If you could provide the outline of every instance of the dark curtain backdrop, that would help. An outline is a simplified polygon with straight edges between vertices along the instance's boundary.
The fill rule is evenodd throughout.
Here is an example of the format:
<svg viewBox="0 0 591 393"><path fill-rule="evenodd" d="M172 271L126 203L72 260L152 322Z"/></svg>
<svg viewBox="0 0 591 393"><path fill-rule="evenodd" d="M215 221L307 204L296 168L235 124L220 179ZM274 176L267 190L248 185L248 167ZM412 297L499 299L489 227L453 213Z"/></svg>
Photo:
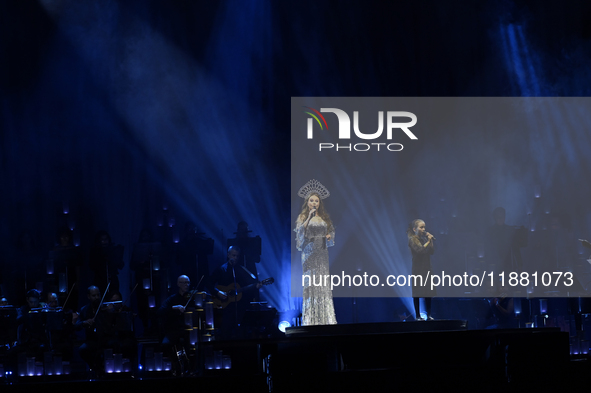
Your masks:
<svg viewBox="0 0 591 393"><path fill-rule="evenodd" d="M115 242L126 246L126 265L141 229L146 227L174 242L189 219L217 243L212 268L223 261L225 239L234 236L237 222L243 220L264 240L260 276L275 276L276 284L265 289L265 297L280 310L298 307L298 300L289 297L290 247L293 237L290 209L289 102L291 96L589 96L590 72L591 3L583 1L431 1L403 2L281 1L101 1L13 0L0 3L0 133L0 194L3 283L12 278L5 273L14 262L15 242L21 231L28 230L41 255L53 247L57 228L65 223L74 229L77 244L87 251L97 230L107 229ZM396 300L376 300L366 307L352 307L354 300L337 300L338 321L391 320ZM582 128L580 135L545 135L539 148L560 147L555 154L581 159L581 165L588 165L588 137ZM124 296L130 291L129 267L120 274Z"/></svg>

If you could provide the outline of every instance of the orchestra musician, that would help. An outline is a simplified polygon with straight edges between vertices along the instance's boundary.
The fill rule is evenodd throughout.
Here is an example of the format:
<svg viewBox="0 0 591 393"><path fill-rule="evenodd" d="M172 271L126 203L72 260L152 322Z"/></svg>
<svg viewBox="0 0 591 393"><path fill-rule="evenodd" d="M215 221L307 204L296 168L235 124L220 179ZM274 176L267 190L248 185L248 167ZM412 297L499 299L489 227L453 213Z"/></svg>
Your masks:
<svg viewBox="0 0 591 393"><path fill-rule="evenodd" d="M128 308L124 307L121 302L121 294L115 290L110 297L102 296L110 301L103 303L99 288L95 286L90 286L87 291L89 303L80 310L79 317L76 323L76 330L85 330L86 338L84 343L79 349L80 357L86 362L91 370L96 370L100 375L103 371L103 363L102 354L104 350L110 348L115 353L122 353L124 357L133 359L136 343L132 328L133 316Z"/></svg>
<svg viewBox="0 0 591 393"><path fill-rule="evenodd" d="M224 302L224 306L221 310L221 339L229 339L238 335L239 325L251 299L256 295L262 284L239 265L240 255L240 249L235 246L231 246L228 250L226 263L215 269L209 280L208 289L213 296ZM242 295L239 301L235 292L238 287ZM229 289L221 290L220 287L225 287Z"/></svg>
<svg viewBox="0 0 591 393"><path fill-rule="evenodd" d="M41 294L37 289L30 289L26 295L26 304L17 310L18 340L18 352L26 351L28 357L33 356L40 359L48 343L43 322L39 313L41 306L40 300Z"/></svg>
<svg viewBox="0 0 591 393"><path fill-rule="evenodd" d="M64 360L70 360L73 353L73 336L74 332L73 317L73 310L64 311L59 305L59 299L57 293L47 293L47 301L44 306L42 311L44 318L46 332L51 349L56 355L61 355Z"/></svg>
<svg viewBox="0 0 591 393"><path fill-rule="evenodd" d="M177 278L177 283L178 291L166 299L158 311L158 315L160 319L164 335L161 345L163 353L171 355L171 359L177 359L180 364L174 363L175 368L174 372L176 375L179 371L184 372L182 363L187 360L185 347L186 348L190 345L189 334L186 329L185 322L185 312L189 309L194 309L194 291L190 291L191 282L188 276L182 275Z"/></svg>
<svg viewBox="0 0 591 393"><path fill-rule="evenodd" d="M16 323L17 309L9 304L7 297L0 297L0 346L8 349L16 340Z"/></svg>
<svg viewBox="0 0 591 393"><path fill-rule="evenodd" d="M45 333L45 328L40 311L41 307L40 299L41 295L37 289L32 289L26 292L26 304L16 310L17 312L16 322L17 330L17 343L8 350L5 368L15 373L17 369L17 359L24 354L29 358L33 357L38 360L43 359L43 353L48 346L47 337Z"/></svg>
<svg viewBox="0 0 591 393"><path fill-rule="evenodd" d="M93 285L87 288L87 296L89 303L81 308L78 319L75 325L76 330L84 330L85 334L85 341L79 348L80 357L86 362L91 370L101 370L100 357L100 345L99 332L101 328L100 323L95 317L99 315L97 312L101 302L101 294L99 288Z"/></svg>
<svg viewBox="0 0 591 393"><path fill-rule="evenodd" d="M47 294L47 298L46 307L50 309L56 309L58 306L58 297L56 293L51 292Z"/></svg>
<svg viewBox="0 0 591 393"><path fill-rule="evenodd" d="M252 232L249 228L248 223L244 221L240 221L237 225L237 232L235 232L236 237L231 239L227 239L227 248L233 246L240 250L240 259L238 263L246 268L248 272L258 278L257 265L261 260L261 240L260 236L251 237L248 233ZM257 290L252 290L251 292L252 296L255 301L259 301L259 294Z"/></svg>
<svg viewBox="0 0 591 393"><path fill-rule="evenodd" d="M108 301L104 302L100 312L103 314L105 330L103 334L102 345L107 348L112 348L114 353L121 353L124 358L132 359L135 358L137 343L133 329L133 320L134 316L131 309L122 302L122 294L118 291L111 291L106 298Z"/></svg>
<svg viewBox="0 0 591 393"><path fill-rule="evenodd" d="M122 302L122 294L118 291L111 291L108 297L108 301L105 303L108 310L112 310L118 312L132 312L131 308L126 305Z"/></svg>

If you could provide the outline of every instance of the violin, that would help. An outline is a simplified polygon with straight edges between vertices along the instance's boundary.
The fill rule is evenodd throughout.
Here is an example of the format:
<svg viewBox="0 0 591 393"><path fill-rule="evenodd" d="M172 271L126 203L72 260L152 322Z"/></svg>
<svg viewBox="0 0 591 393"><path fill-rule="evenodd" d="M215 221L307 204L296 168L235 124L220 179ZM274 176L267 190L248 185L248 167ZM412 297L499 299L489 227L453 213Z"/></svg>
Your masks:
<svg viewBox="0 0 591 393"><path fill-rule="evenodd" d="M103 306L108 305L122 304L124 302L120 301L113 301L109 302L105 302L104 301Z"/></svg>
<svg viewBox="0 0 591 393"><path fill-rule="evenodd" d="M195 295L199 293L201 291L195 290L190 290L183 295L186 300L187 298L187 300L191 298Z"/></svg>
<svg viewBox="0 0 591 393"><path fill-rule="evenodd" d="M201 293L205 293L196 289L192 289L194 290L190 290L184 293L183 297L188 300L188 301L185 307L187 307L192 298L197 294ZM197 287L199 286L204 277L205 276L202 276L197 285Z"/></svg>
<svg viewBox="0 0 591 393"><path fill-rule="evenodd" d="M109 302L103 302L101 306L100 311L115 312L120 312L124 309L123 301L113 301Z"/></svg>

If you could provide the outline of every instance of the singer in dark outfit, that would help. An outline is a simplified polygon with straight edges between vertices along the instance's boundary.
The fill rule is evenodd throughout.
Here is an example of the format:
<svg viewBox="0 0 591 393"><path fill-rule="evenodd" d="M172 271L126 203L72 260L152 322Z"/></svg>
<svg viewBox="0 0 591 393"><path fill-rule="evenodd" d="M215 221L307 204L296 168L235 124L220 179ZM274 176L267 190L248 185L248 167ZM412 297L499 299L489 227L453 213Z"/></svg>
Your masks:
<svg viewBox="0 0 591 393"><path fill-rule="evenodd" d="M430 233L426 232L424 220L416 219L409 224L406 232L408 237L408 243L412 256L412 275L420 275L424 281L429 271L432 271L430 257L434 252L434 237ZM431 315L431 300L436 294L435 290L431 289L430 285L420 286L422 285L413 285L412 292L413 300L417 321L424 321L420 314L420 298L423 297L425 301L425 305L427 316L427 320L431 321L434 320Z"/></svg>

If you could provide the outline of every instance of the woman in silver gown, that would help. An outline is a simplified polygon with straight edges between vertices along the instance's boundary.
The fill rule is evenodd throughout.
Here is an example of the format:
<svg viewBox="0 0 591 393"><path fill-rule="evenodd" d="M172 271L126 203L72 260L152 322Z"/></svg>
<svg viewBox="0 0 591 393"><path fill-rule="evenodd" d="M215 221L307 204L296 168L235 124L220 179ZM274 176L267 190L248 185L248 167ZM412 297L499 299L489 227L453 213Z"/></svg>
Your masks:
<svg viewBox="0 0 591 393"><path fill-rule="evenodd" d="M327 247L334 246L334 228L321 200L329 196L328 190L317 181L312 180L300 189L298 195L306 199L296 222L296 247L301 252L302 268L304 280L302 312L303 316L302 325L328 325L337 323L334 308L330 280L324 283L323 277L329 274L329 261Z"/></svg>

